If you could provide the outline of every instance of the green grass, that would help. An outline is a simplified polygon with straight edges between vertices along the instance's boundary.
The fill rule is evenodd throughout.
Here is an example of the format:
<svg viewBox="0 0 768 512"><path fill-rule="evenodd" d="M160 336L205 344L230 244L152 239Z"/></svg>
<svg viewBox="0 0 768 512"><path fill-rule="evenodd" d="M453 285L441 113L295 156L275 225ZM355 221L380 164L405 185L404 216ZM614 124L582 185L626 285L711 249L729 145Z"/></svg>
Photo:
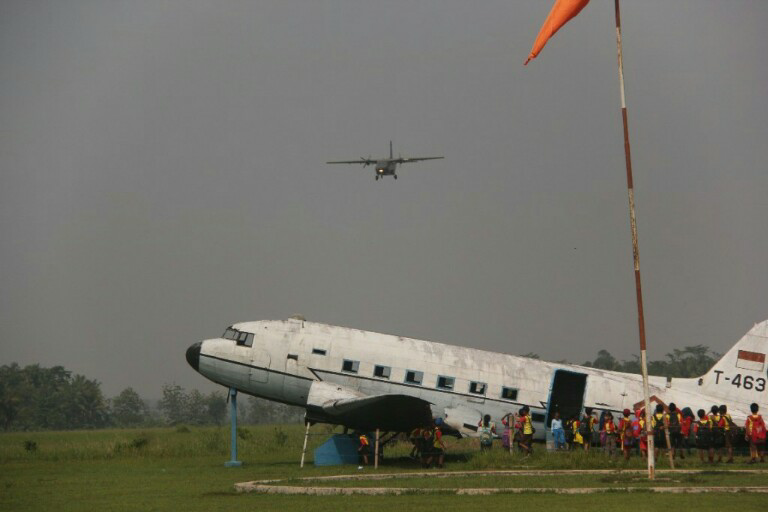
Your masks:
<svg viewBox="0 0 768 512"><path fill-rule="evenodd" d="M225 428L168 429L6 433L0 435L0 510L4 511L160 511L169 510L210 511L239 509L316 511L353 509L357 512L395 507L404 510L477 510L521 504L555 510L628 504L626 493L578 496L543 494L480 496L418 495L394 496L335 496L321 497L236 494L233 483L272 478L290 480L310 476L357 473L356 467L312 467L311 450L327 438L330 429L314 426L308 455L309 463L302 471L298 466L304 432L301 425L249 427L241 430L238 458L246 462L242 468L224 468L224 462L229 459L229 431ZM491 469L645 468L645 461L636 458L627 464L619 460L609 460L600 453L546 453L542 448L527 460L498 449L480 455L475 442L449 440L448 470L464 471ZM456 487L551 487L588 486L617 487L646 484L642 476L618 474L606 476L565 475L509 478L505 476L400 479L333 484L348 486ZM698 512L736 506L741 510L762 509L766 496L746 494L660 495L645 493L631 497L633 510L694 504ZM768 475L701 474L673 476L674 483L659 475L658 485L768 485ZM423 471L405 456L411 448L404 443L390 450L378 473ZM702 467L695 461L686 461L684 468ZM749 467L738 463L734 469Z"/></svg>

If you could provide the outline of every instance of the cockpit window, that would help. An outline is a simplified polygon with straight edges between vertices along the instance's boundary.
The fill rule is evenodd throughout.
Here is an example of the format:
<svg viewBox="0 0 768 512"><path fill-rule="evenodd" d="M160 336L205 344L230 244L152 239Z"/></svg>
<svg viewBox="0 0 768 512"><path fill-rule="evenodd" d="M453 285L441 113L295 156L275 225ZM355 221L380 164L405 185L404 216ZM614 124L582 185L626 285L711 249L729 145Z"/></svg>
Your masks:
<svg viewBox="0 0 768 512"><path fill-rule="evenodd" d="M255 334L236 330L230 327L226 329L222 337L231 340L236 341L237 345L251 347L253 343L254 335Z"/></svg>

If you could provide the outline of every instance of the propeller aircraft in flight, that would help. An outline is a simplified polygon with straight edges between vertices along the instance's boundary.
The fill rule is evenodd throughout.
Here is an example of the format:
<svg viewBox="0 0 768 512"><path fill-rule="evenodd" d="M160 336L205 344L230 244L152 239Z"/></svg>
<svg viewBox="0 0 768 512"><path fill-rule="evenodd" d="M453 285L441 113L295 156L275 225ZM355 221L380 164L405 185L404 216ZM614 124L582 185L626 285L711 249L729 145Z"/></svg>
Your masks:
<svg viewBox="0 0 768 512"><path fill-rule="evenodd" d="M392 141L390 141L390 153L389 158L372 159L371 157L365 158L362 157L357 160L333 161L325 162L328 164L360 164L364 167L370 165L374 166L375 172L375 179L378 180L386 176L392 176L397 179L396 169L398 164L408 163L427 160L443 159L443 156L435 157L404 157L398 156L396 159L393 155Z"/></svg>

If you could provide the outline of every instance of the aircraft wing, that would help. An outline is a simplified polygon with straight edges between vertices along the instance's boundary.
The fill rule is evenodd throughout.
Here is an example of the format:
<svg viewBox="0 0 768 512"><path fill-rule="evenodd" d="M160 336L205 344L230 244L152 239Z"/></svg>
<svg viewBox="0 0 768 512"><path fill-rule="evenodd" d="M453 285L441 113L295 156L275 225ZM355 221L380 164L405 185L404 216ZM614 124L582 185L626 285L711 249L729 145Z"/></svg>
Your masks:
<svg viewBox="0 0 768 512"><path fill-rule="evenodd" d="M440 157L424 157L404 158L400 158L396 160L399 163L405 163L421 161L428 160L441 159L445 158L442 156L438 156Z"/></svg>
<svg viewBox="0 0 768 512"><path fill-rule="evenodd" d="M415 428L429 424L432 420L432 413L429 402L413 396L398 394L363 395L358 392L330 383L314 381L310 389L307 406L307 419L338 424L355 429L371 431L378 428L384 431L399 432L407 432Z"/></svg>
<svg viewBox="0 0 768 512"><path fill-rule="evenodd" d="M375 160L363 159L362 158L357 160L337 161L329 161L325 163L327 164L354 164L371 165L375 164Z"/></svg>

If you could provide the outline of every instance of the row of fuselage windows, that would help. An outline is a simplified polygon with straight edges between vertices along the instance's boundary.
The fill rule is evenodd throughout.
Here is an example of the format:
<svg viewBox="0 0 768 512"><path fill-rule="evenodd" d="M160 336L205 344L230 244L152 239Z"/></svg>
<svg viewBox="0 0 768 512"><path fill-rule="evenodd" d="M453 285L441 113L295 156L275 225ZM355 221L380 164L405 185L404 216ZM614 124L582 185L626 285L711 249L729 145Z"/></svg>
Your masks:
<svg viewBox="0 0 768 512"><path fill-rule="evenodd" d="M455 385L456 381L455 377L438 375L436 380L435 387L441 390L456 392ZM405 372L404 383L412 385L423 385L423 379L424 373L421 371L407 369ZM482 382L470 381L468 388L468 393L478 395L485 396L488 388L487 384ZM373 376L382 379L390 379L391 373L391 366L375 365L374 367ZM353 374L358 374L359 370L359 361L349 360L344 359L342 365L342 372ZM514 388L502 387L500 398L508 400L517 400L518 390Z"/></svg>

